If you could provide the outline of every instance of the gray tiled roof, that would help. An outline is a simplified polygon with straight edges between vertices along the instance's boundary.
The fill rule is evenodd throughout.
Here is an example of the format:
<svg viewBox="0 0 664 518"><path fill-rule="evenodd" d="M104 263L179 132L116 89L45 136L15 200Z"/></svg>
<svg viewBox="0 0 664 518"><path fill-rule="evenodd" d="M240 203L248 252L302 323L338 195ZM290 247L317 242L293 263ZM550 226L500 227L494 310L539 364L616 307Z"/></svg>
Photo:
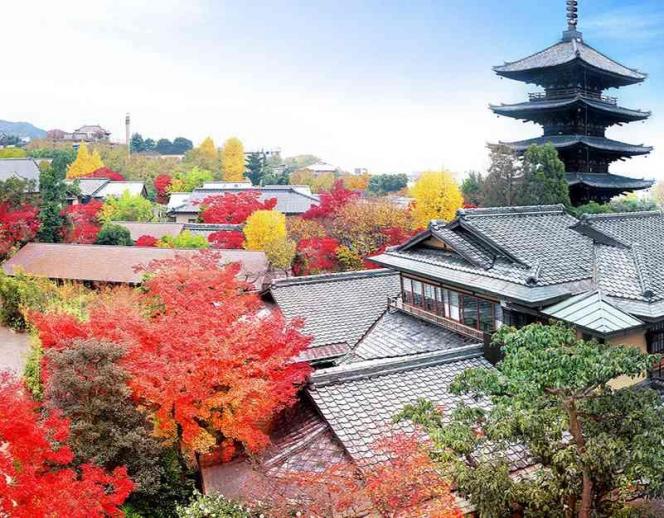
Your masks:
<svg viewBox="0 0 664 518"><path fill-rule="evenodd" d="M609 334L634 328L644 323L611 304L599 291L580 294L570 298L542 311L543 313L552 317L586 329L604 334Z"/></svg>
<svg viewBox="0 0 664 518"><path fill-rule="evenodd" d="M355 462L362 467L381 460L376 451L377 442L395 430L412 430L412 426L407 423L392 425L393 418L408 404L416 403L418 399L424 398L442 406L448 413L460 403L476 404L473 398L468 396L457 396L450 393L449 388L453 379L467 368L491 366L481 356L481 348L471 346L465 348L387 360L376 360L351 364L317 371L312 376L309 393L323 416Z"/></svg>
<svg viewBox="0 0 664 518"><path fill-rule="evenodd" d="M599 232L609 238L606 243L613 239L618 246L603 244L596 244L597 282L604 293L613 297L649 302L664 301L664 244L661 239L664 234L664 215L660 212L645 212L588 216L583 218L577 229L585 233L587 229Z"/></svg>
<svg viewBox="0 0 664 518"><path fill-rule="evenodd" d="M274 209L285 214L301 214L305 212L314 205L319 203L318 197L306 193L294 186L283 185L285 186L271 186L257 187L250 190L260 192L259 198L262 202L276 197L277 203ZM229 194L236 194L249 191L246 187L239 189L197 189L193 191L187 200L183 205L170 209L174 213L198 213L200 210L200 204L209 196Z"/></svg>
<svg viewBox="0 0 664 518"><path fill-rule="evenodd" d="M105 185L111 181L105 178L81 178L77 180L66 180L65 182L71 185L78 184L81 196L93 197L101 188Z"/></svg>
<svg viewBox="0 0 664 518"><path fill-rule="evenodd" d="M380 359L452 349L469 345L474 341L437 325L434 325L400 311L389 311L384 314L361 340L353 350L343 362Z"/></svg>
<svg viewBox="0 0 664 518"><path fill-rule="evenodd" d="M37 163L32 158L9 158L5 159L0 159L0 181L5 181L16 176L20 179L30 181L34 183L34 191L39 193L39 180L40 172Z"/></svg>
<svg viewBox="0 0 664 518"><path fill-rule="evenodd" d="M599 150L618 153L624 155L641 155L650 153L654 148L647 146L630 144L608 139L604 137L581 135L554 135L550 136L545 136L514 142L500 142L518 152L526 151L531 145L542 145L547 143L551 143L558 149L567 148L579 145L584 145Z"/></svg>
<svg viewBox="0 0 664 518"><path fill-rule="evenodd" d="M496 73L510 77L511 73L553 67L579 60L597 69L626 78L629 82L638 82L646 79L646 75L623 65L602 54L579 39L575 38L562 41L544 50L517 61L494 67Z"/></svg>
<svg viewBox="0 0 664 518"><path fill-rule="evenodd" d="M324 351L325 355L330 354L329 346L335 346L332 351L334 357L339 356L355 345L387 308L387 298L398 294L400 290L399 277L397 273L387 270L367 270L369 271L318 275L279 280L274 282L270 291L281 311L289 319L300 318L304 320L303 334L314 336L311 348ZM310 350L308 359L317 359L311 357L314 352Z"/></svg>

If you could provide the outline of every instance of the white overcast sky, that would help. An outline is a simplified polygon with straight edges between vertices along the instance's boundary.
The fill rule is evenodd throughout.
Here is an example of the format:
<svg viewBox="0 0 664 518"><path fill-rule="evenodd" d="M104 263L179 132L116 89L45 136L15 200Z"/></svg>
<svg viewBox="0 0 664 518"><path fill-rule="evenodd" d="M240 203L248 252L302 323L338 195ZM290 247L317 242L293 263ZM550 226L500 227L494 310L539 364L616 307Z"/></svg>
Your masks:
<svg viewBox="0 0 664 518"><path fill-rule="evenodd" d="M410 172L444 166L459 173L487 166L486 142L539 136L539 128L491 115L487 107L490 102L516 102L535 88L496 78L490 66L525 56L557 40L564 21L562 0L530 2L524 0L356 1L315 1L132 0L26 0L3 3L0 41L3 51L3 73L0 82L0 119L31 122L42 128L71 130L83 124L98 123L110 130L114 139L122 139L125 112L132 113L132 130L153 138L185 136L197 143L208 134L218 143L235 134L249 147L280 147L286 155L313 153L342 168L368 167L372 172ZM664 5L643 0L651 21L643 22L638 12L616 11L615 0L604 0L602 16L590 12L586 20L596 46L631 66L647 69L657 64L644 41L635 46L619 31L609 32L629 19L661 26ZM664 111L664 103L659 100L664 75L660 65L646 84L618 92L632 107ZM662 144L664 127L659 116L651 121L613 130L609 136L633 143ZM657 152L647 159L639 158L614 167L615 172L658 178L664 154ZM662 39L661 30L648 36ZM503 8L481 9L492 4Z"/></svg>

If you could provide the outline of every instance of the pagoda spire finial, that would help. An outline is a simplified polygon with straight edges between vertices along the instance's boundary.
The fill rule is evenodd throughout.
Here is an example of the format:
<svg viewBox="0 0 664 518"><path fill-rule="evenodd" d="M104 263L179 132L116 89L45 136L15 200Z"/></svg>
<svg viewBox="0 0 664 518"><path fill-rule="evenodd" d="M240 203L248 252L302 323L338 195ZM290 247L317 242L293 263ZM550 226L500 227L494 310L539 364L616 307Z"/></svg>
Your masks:
<svg viewBox="0 0 664 518"><path fill-rule="evenodd" d="M567 11L568 31L576 31L578 23L578 0L567 0Z"/></svg>

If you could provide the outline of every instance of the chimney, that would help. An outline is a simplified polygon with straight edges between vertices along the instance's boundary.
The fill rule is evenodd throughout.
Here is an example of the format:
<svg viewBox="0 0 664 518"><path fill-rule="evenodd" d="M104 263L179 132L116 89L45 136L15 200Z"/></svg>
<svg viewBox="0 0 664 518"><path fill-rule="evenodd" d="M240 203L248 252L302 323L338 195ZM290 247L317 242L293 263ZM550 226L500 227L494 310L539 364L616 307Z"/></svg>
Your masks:
<svg viewBox="0 0 664 518"><path fill-rule="evenodd" d="M126 115L125 121L126 139L126 143L128 152L128 156L131 156L130 135L130 115L128 112Z"/></svg>

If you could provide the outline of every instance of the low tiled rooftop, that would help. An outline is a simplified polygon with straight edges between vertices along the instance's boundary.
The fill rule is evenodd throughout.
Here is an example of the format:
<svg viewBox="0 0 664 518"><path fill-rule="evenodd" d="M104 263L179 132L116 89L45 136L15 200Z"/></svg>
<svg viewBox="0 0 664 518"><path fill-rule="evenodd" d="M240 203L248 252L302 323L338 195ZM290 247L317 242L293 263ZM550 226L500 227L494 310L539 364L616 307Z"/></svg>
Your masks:
<svg viewBox="0 0 664 518"><path fill-rule="evenodd" d="M388 297L396 296L400 290L399 276L396 272L385 270L370 270L366 271L330 274L298 277L276 281L272 284L270 291L275 301L286 318L291 319L300 318L304 320L303 333L314 337L310 349L305 355L308 360L338 357L354 346L367 331L386 310Z"/></svg>
<svg viewBox="0 0 664 518"><path fill-rule="evenodd" d="M355 462L364 467L381 460L376 451L377 442L396 430L412 430L412 426L406 423L394 425L393 418L408 404L416 403L418 399L425 398L449 411L456 407L462 401L468 404L474 403L473 397L450 394L449 388L453 379L467 368L491 366L482 356L482 349L476 345L447 351L416 355L394 359L373 360L319 370L313 374L309 393L323 416Z"/></svg>
<svg viewBox="0 0 664 518"><path fill-rule="evenodd" d="M342 361L346 362L390 358L437 351L453 349L470 345L474 341L437 325L429 323L400 311L391 310L385 313Z"/></svg>
<svg viewBox="0 0 664 518"><path fill-rule="evenodd" d="M39 182L40 170L35 160L31 158L2 158L0 161L0 181L5 181L11 178L17 178L30 182L34 185L33 192L39 192Z"/></svg>
<svg viewBox="0 0 664 518"><path fill-rule="evenodd" d="M200 250L125 246L37 243L28 243L3 264L4 271L11 275L20 271L31 275L66 280L138 284L142 281L143 273L136 271L136 267L147 265L154 260L170 259L180 255L200 254ZM267 260L263 252L238 250L217 251L221 265L237 261L241 267L238 278L253 284L258 290L262 287L268 268Z"/></svg>

